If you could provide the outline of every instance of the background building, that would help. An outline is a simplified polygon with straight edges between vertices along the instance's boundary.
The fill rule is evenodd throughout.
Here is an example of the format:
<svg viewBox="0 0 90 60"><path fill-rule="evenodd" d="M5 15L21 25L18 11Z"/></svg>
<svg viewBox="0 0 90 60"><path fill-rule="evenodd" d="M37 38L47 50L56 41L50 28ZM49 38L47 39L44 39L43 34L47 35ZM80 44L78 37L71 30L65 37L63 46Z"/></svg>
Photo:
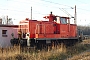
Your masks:
<svg viewBox="0 0 90 60"><path fill-rule="evenodd" d="M19 37L18 36L17 31L18 25L2 25L4 24L0 25L0 47L6 47L11 46L10 40L12 39L12 35L11 34L13 33L15 38Z"/></svg>

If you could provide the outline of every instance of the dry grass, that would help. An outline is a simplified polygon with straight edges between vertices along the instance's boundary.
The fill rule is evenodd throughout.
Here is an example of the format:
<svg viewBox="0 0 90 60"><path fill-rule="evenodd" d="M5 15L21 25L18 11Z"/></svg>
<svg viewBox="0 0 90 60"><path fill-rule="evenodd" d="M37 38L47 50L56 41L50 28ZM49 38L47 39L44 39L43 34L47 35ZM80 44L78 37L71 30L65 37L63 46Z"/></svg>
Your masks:
<svg viewBox="0 0 90 60"><path fill-rule="evenodd" d="M13 47L5 48L0 48L0 59L2 60L3 59L4 60L9 57L14 56L21 53L20 52L19 45L18 47L16 46ZM9 60L10 60L10 59L9 58Z"/></svg>
<svg viewBox="0 0 90 60"><path fill-rule="evenodd" d="M80 60L78 59L90 60L90 38L89 40L85 40L81 43L74 45L76 46L68 47L66 53L61 53L60 55L56 56L52 56L48 59L51 60ZM86 52L82 54L81 55L82 52ZM87 52L87 50L88 50L88 51Z"/></svg>
<svg viewBox="0 0 90 60"><path fill-rule="evenodd" d="M37 51L33 49L33 52L30 48L26 48L20 49L20 46L16 46L7 48L0 48L0 60L48 60L50 56L58 56L62 51L63 53L66 52L65 46L61 45L62 46L58 46L56 50L55 48L49 51L41 50L43 51ZM65 48L62 48L63 47ZM22 51L23 51L23 52L22 53Z"/></svg>
<svg viewBox="0 0 90 60"><path fill-rule="evenodd" d="M87 51L78 55L72 56L74 57L67 59L70 60L81 60L85 59L86 60L90 60L90 51ZM88 57L89 57L89 58L88 59Z"/></svg>
<svg viewBox="0 0 90 60"><path fill-rule="evenodd" d="M90 49L90 45L89 42L85 41L83 41L83 42L72 47L69 47L67 48L63 45L62 44L57 47L57 49L53 48L52 50L48 51L43 50L41 51L37 51L33 49L31 50L30 48L26 48L20 49L20 46L16 46L7 48L0 48L0 60L65 60L63 59L70 60L75 60L76 58L76 60L80 59L85 56L87 58L89 58L90 54L90 50L89 52L85 52L84 56L82 53L80 56L77 56L77 54L81 53L89 49ZM71 58L72 57L74 58Z"/></svg>
<svg viewBox="0 0 90 60"><path fill-rule="evenodd" d="M85 40L81 43L76 45L71 48L70 49L69 51L68 49L68 53L69 55L67 56L71 57L66 60L90 60L90 38L89 40ZM71 52L71 53L70 54L70 52Z"/></svg>

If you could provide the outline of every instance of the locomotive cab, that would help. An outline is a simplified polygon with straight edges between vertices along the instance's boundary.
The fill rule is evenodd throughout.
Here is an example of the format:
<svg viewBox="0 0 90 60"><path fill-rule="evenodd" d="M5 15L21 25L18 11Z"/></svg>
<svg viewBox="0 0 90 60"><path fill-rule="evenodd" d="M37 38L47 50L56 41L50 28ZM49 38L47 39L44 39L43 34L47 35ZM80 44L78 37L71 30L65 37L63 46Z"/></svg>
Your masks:
<svg viewBox="0 0 90 60"><path fill-rule="evenodd" d="M64 24L70 23L69 19L71 19L69 17L65 17L57 16L53 15L51 11L51 15L50 13L49 16L46 16L43 18L48 19L49 19L49 22L55 22L59 23Z"/></svg>

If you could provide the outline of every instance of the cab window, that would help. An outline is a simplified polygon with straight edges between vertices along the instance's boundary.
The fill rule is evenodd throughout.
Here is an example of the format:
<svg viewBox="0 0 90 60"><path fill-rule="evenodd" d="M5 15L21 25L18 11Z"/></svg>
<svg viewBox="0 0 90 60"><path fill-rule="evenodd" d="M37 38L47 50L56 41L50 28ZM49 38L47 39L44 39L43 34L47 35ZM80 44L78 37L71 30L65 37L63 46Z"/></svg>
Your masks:
<svg viewBox="0 0 90 60"><path fill-rule="evenodd" d="M67 24L67 22L66 18L62 18L61 16L60 20L62 24Z"/></svg>

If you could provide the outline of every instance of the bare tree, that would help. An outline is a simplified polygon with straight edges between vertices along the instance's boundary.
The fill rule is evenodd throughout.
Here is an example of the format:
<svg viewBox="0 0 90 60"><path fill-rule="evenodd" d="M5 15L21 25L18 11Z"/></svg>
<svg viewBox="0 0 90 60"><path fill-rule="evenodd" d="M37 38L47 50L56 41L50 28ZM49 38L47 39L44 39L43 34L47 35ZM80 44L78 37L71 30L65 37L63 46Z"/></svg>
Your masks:
<svg viewBox="0 0 90 60"><path fill-rule="evenodd" d="M10 18L7 16L1 16L2 20L2 24L13 25L13 23L12 18Z"/></svg>

